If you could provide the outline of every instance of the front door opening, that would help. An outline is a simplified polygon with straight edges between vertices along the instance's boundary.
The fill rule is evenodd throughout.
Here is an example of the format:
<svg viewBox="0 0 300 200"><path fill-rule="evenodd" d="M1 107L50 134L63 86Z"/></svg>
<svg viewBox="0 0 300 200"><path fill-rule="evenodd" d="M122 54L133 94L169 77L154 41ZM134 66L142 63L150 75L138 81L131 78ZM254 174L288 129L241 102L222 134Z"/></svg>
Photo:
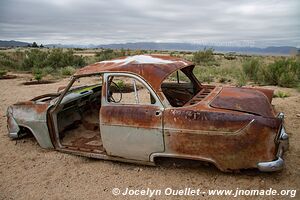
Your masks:
<svg viewBox="0 0 300 200"><path fill-rule="evenodd" d="M101 105L102 78L99 74L98 76L94 76L84 77L77 79L64 97L59 105L57 113L57 125L59 140L60 143L64 148L76 150L85 151L96 153L103 153L104 151L100 133L99 118L99 112Z"/></svg>

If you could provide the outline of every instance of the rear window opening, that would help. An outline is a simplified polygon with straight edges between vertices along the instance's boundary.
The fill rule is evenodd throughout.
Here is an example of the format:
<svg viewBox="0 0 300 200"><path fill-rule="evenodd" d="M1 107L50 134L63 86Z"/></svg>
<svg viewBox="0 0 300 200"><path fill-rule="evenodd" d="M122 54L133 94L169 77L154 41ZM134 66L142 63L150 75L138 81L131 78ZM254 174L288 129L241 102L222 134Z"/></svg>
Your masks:
<svg viewBox="0 0 300 200"><path fill-rule="evenodd" d="M164 80L161 86L163 92L170 104L174 107L181 107L186 106L193 105L199 102L209 95L214 88L214 86L210 86L202 85L200 83L194 75L193 72L194 66L191 66L178 70L172 73L169 77Z"/></svg>

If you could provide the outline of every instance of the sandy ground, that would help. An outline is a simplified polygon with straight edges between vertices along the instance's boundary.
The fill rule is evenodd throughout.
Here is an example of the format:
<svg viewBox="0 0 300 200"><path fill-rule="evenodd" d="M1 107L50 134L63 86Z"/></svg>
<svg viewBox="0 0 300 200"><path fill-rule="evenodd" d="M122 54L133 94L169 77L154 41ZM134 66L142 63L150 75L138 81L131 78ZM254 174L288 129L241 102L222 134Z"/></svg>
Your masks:
<svg viewBox="0 0 300 200"><path fill-rule="evenodd" d="M282 172L274 173L261 173L254 170L248 170L241 173L223 173L214 167L192 162L165 163L161 166L155 167L137 165L91 159L40 148L33 138L22 139L17 141L12 141L7 137L6 120L5 114L7 106L18 101L27 100L35 96L49 92L55 92L58 87L66 84L68 79L52 84L29 86L22 86L21 83L28 79L28 75L18 75L19 79L9 80L0 80L1 98L1 111L0 156L0 199L141 199L149 199L145 196L113 196L111 190L116 187L123 191L127 188L134 189L159 189L163 190L169 187L175 189L183 189L187 187L204 191L211 189L270 189L296 189L298 193L300 188L300 117L296 117L300 112L300 94L291 89L278 88L290 93L291 97L283 99L274 99L273 103L278 111L283 111L286 115L286 129L290 136L290 150L285 154L286 166ZM177 199L188 198L185 196L168 196L163 195L154 197L150 199ZM230 197L221 197L205 195L191 198L195 199L230 199ZM255 197L262 199L285 199L280 196ZM249 197L241 196L235 199L249 199ZM300 194L296 194L296 199L300 199Z"/></svg>

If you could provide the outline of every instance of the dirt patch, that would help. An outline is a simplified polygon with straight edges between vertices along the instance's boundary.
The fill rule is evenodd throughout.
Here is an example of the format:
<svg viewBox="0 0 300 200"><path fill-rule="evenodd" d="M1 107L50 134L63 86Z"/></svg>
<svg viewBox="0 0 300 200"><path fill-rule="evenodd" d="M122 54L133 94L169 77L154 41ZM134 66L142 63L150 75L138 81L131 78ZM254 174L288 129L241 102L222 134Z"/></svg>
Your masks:
<svg viewBox="0 0 300 200"><path fill-rule="evenodd" d="M50 84L55 83L55 81L47 80L43 80L39 81L30 81L22 83L24 85L35 85L46 84Z"/></svg>
<svg viewBox="0 0 300 200"><path fill-rule="evenodd" d="M15 75L2 75L4 76L0 76L0 80L3 79L14 79L18 77Z"/></svg>
<svg viewBox="0 0 300 200"><path fill-rule="evenodd" d="M267 189L271 188L279 190L284 189L297 189L297 195L295 199L299 199L300 185L300 118L296 116L300 111L300 94L292 89L273 87L266 87L287 92L292 96L283 99L277 98L273 100L276 110L284 112L286 116L286 128L290 138L290 150L285 155L286 167L282 172L272 173L261 173L254 170L247 170L237 174L227 173L222 173L213 166L196 162L177 162L169 161L169 164L158 167L153 167L91 159L43 149L39 146L33 138L22 139L16 142L11 140L7 137L6 120L5 114L8 105L20 101L31 99L36 96L57 91L58 86L64 86L69 82L68 78L49 85L20 85L26 78L2 80L0 86L1 92L0 117L0 199L148 199L147 197L125 196L113 196L111 190L116 187L124 191L125 188L138 189L164 189L169 187L176 189L193 188L205 191L209 189ZM227 197L220 197L203 195L192 199L230 199ZM175 197L161 195L151 199L183 199L182 195ZM292 199L274 196L256 197L255 199ZM242 196L234 199L254 199Z"/></svg>

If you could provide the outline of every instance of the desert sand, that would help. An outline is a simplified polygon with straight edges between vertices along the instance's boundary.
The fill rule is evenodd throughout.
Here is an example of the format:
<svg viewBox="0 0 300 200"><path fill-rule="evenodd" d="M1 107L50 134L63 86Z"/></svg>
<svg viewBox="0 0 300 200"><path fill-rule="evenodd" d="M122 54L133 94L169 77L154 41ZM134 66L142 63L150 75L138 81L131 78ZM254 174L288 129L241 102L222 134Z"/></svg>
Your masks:
<svg viewBox="0 0 300 200"><path fill-rule="evenodd" d="M293 199L300 199L300 149L300 115L300 98L300 94L293 89L270 87L274 89L289 92L291 96L283 99L277 98L272 100L276 110L286 113L286 129L290 137L290 150L284 155L286 165L282 172L270 173L262 173L255 170L246 170L239 173L223 173L213 166L195 162L175 162L171 160L155 167L99 160L65 154L52 150L42 149L32 137L19 140L12 140L7 136L6 119L5 115L7 106L18 101L28 100L38 95L50 92L56 92L57 88L67 84L68 78L52 84L25 86L20 84L29 79L31 75L18 74L18 79L0 80L1 101L0 110L1 115L0 152L0 199L149 199L145 196L113 196L111 190L116 187L122 190L126 188L137 189L164 189L170 187L176 189L182 189L186 187L204 190L213 189L270 189L297 189L297 196ZM221 197L204 195L199 197L190 197L194 199L229 199L230 197L221 196ZM176 199L189 198L185 196L167 196L163 195L150 198L153 199ZM290 199L290 197L274 196L263 196L255 199ZM253 199L246 196L241 196L235 199Z"/></svg>

